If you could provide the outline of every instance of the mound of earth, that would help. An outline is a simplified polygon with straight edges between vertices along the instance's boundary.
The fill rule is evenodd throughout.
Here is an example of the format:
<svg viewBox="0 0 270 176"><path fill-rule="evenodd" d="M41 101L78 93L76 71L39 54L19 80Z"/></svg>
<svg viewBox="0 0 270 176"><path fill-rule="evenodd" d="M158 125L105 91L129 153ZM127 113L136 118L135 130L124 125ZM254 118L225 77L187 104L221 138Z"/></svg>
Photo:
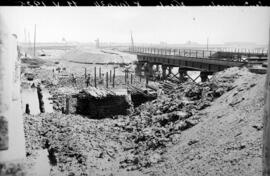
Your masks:
<svg viewBox="0 0 270 176"><path fill-rule="evenodd" d="M179 138L178 144L171 147L164 156L165 162L147 170L153 175L186 175L218 175L253 176L262 174L262 128L264 97L264 93L265 75L252 74L245 69L232 68L218 74L217 76L230 77L234 75L239 75L232 84L233 89L224 94L219 98L214 101L211 105L197 114L200 118L201 122L192 128L184 131Z"/></svg>

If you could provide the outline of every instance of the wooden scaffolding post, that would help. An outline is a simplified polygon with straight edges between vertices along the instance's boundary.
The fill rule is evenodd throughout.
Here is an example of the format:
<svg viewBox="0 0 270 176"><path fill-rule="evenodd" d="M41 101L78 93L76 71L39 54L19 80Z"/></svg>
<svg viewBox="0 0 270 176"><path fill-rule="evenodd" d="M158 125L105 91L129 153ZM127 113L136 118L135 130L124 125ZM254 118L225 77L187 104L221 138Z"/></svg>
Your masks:
<svg viewBox="0 0 270 176"><path fill-rule="evenodd" d="M96 73L96 67L94 67L94 83L95 89L97 86Z"/></svg>
<svg viewBox="0 0 270 176"><path fill-rule="evenodd" d="M127 73L125 69L125 84L127 84L127 75L126 77Z"/></svg>
<svg viewBox="0 0 270 176"><path fill-rule="evenodd" d="M111 83L112 79L112 71L110 70L109 80Z"/></svg>
<svg viewBox="0 0 270 176"><path fill-rule="evenodd" d="M69 102L70 99L67 95L66 100L66 109L65 113L68 114L69 114L70 110L70 104L69 106L70 100Z"/></svg>
<svg viewBox="0 0 270 176"><path fill-rule="evenodd" d="M37 87L37 91L39 103L39 108L41 113L45 113L45 111L43 97L42 89L41 88L39 84Z"/></svg>
<svg viewBox="0 0 270 176"><path fill-rule="evenodd" d="M113 89L115 86L115 69L114 67L113 80Z"/></svg>
<svg viewBox="0 0 270 176"><path fill-rule="evenodd" d="M36 55L36 25L35 23L34 30L34 58Z"/></svg>
<svg viewBox="0 0 270 176"><path fill-rule="evenodd" d="M126 77L127 84L129 84L128 76L128 72L127 70Z"/></svg>
<svg viewBox="0 0 270 176"><path fill-rule="evenodd" d="M106 72L106 88L108 88L108 72Z"/></svg>
<svg viewBox="0 0 270 176"><path fill-rule="evenodd" d="M149 82L148 77L148 75L146 78L146 85L148 85L148 80Z"/></svg>

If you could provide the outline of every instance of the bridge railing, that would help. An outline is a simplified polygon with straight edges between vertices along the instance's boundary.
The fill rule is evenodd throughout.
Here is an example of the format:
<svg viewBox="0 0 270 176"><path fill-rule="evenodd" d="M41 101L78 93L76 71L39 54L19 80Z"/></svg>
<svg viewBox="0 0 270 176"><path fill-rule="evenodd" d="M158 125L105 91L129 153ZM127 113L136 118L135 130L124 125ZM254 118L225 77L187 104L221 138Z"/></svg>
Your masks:
<svg viewBox="0 0 270 176"><path fill-rule="evenodd" d="M227 52L231 54L230 56L233 57L234 55L237 61L237 58L240 62L241 60L242 55L250 56L255 54L260 56L264 56L266 57L268 53L268 50L262 50L259 52L255 52L255 49L253 52L249 50L241 50L237 49L233 50L206 50L182 49L162 48L139 47L138 47L130 47L129 50L130 52L146 54L154 55L167 56L176 56L189 57L201 59L204 59L217 57L217 55L214 55L218 52Z"/></svg>
<svg viewBox="0 0 270 176"><path fill-rule="evenodd" d="M130 52L141 53L151 54L158 55L178 56L192 57L201 58L207 58L216 52L211 51L201 50L181 49L169 49L153 48L139 47L135 47L131 48L130 46L129 50Z"/></svg>
<svg viewBox="0 0 270 176"><path fill-rule="evenodd" d="M253 54L258 54L267 55L268 51L268 49L264 48L256 48L252 49L246 48L210 48L209 50L215 51L218 52L218 51L223 52L238 53Z"/></svg>

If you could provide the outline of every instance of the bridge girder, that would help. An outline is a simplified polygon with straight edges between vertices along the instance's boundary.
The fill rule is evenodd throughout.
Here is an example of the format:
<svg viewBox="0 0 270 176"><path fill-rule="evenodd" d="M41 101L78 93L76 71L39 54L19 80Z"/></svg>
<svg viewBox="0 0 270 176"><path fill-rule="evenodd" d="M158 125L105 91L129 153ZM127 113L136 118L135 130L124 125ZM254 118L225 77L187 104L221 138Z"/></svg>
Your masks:
<svg viewBox="0 0 270 176"><path fill-rule="evenodd" d="M182 59L182 58L177 59L163 58L157 58L153 56L146 56L138 55L138 58L139 62L144 62L154 64L165 65L169 67L182 67L190 70L197 71L202 71L217 72L225 69L230 67L237 66L242 66L246 64L242 62L236 62L219 60L207 59L190 59L186 58Z"/></svg>

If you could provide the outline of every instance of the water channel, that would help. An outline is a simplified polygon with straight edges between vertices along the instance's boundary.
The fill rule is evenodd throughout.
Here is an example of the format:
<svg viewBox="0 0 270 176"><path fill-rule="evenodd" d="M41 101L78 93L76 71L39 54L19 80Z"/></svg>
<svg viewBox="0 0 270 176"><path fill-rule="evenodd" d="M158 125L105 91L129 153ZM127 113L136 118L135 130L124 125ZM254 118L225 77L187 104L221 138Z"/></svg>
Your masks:
<svg viewBox="0 0 270 176"><path fill-rule="evenodd" d="M30 114L32 115L36 115L40 113L39 106L38 98L37 93L37 89L35 88L24 88L21 90L22 100L22 108L23 112L25 112L26 104L29 104ZM45 111L46 113L50 113L53 112L53 105L51 100L48 99L51 97L51 96L48 91L49 90L44 89L42 90L43 94L43 98Z"/></svg>

